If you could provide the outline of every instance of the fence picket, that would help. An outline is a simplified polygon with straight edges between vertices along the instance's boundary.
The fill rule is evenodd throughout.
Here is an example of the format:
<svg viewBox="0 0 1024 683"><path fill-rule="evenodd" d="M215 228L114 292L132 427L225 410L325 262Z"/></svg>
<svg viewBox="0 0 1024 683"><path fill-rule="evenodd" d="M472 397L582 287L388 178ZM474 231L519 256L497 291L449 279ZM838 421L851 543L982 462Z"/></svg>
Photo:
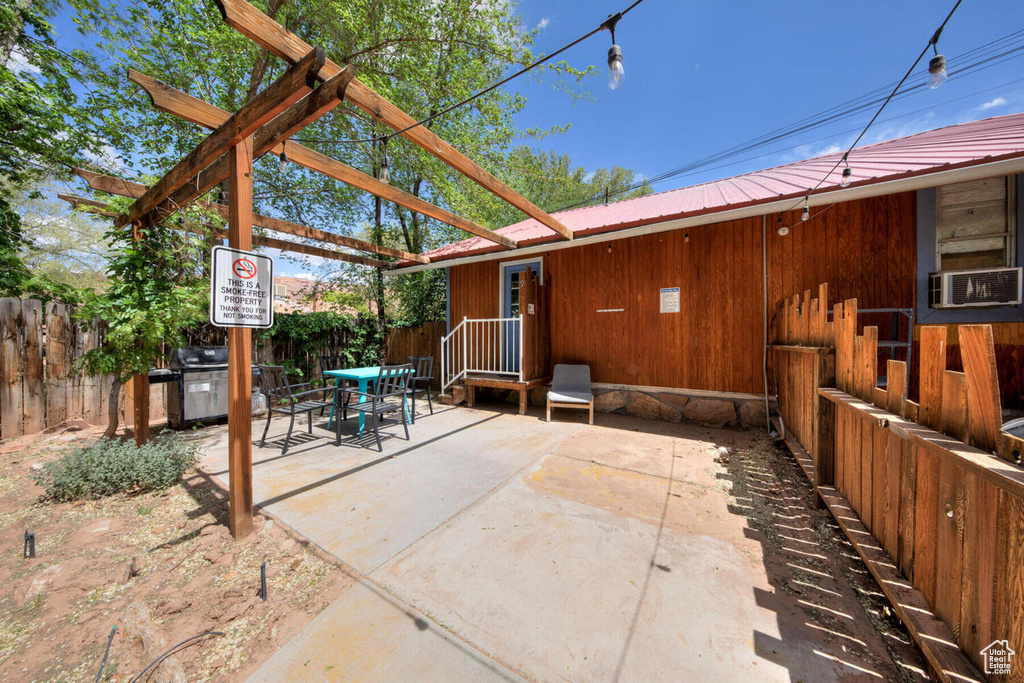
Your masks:
<svg viewBox="0 0 1024 683"><path fill-rule="evenodd" d="M2 326L2 338L0 338L0 434L4 439L24 435L23 366L24 332L21 302L18 298L0 297L0 326Z"/></svg>
<svg viewBox="0 0 1024 683"><path fill-rule="evenodd" d="M37 300L22 300L22 317L24 324L24 347L23 354L24 376L23 407L24 416L23 425L24 434L35 434L45 429L45 414L42 345L43 345L43 314L41 302Z"/></svg>
<svg viewBox="0 0 1024 683"><path fill-rule="evenodd" d="M51 301L46 307L46 426L58 425L70 418L70 381L74 359L74 334L67 307L62 304Z"/></svg>

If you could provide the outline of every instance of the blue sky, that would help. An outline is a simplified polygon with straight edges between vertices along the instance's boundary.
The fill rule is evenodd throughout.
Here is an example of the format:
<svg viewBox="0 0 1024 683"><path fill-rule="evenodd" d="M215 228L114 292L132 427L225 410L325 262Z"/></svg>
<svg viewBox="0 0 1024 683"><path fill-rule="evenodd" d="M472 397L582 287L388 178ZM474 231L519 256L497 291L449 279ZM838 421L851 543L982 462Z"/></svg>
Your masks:
<svg viewBox="0 0 1024 683"><path fill-rule="evenodd" d="M604 79L610 35L603 31L564 55L574 65L598 64L602 72L588 83L593 100L573 104L565 95L541 83L516 84L529 102L517 121L523 128L572 122L570 133L545 139L538 146L569 154L575 164L587 167L622 165L649 177L670 170L899 80L953 6L953 1L904 0L900 2L678 2L671 0L645 0L618 23L616 38L623 51L627 79L618 91L609 90ZM985 117L1024 111L1024 49L1008 61L955 78L956 56L1024 28L1024 2L1004 0L981 2L963 2L941 36L938 51L946 56L951 80L936 90L924 89L889 106L864 140L871 142ZM870 118L872 110L738 158L774 152L762 158L669 180L654 187L659 191L726 177L847 147ZM630 0L521 0L518 10L524 26L538 29L535 46L538 53L555 51L600 23L609 14L625 8ZM1024 44L1022 35L1012 45Z"/></svg>
<svg viewBox="0 0 1024 683"><path fill-rule="evenodd" d="M521 128L573 124L569 132L527 144L569 155L574 163L590 170L599 166L625 166L646 177L672 170L899 80L951 8L954 1L923 0L842 2L679 2L672 0L645 0L618 23L617 40L624 54L626 81L616 92L606 86L606 57L611 35L602 31L562 56L576 66L597 65L599 71L585 82L589 97L576 102L541 79L524 77L509 86L527 96L527 106L516 118ZM1024 4L1018 0L968 1L960 6L941 37L938 50L947 57L950 81L937 90L923 89L890 105L863 141L872 142L975 119L1024 111L1024 48L1001 63L958 76L959 55L1019 31L1003 49L1024 47ZM653 188L660 192L847 148L873 114L873 109L740 156L658 184ZM600 24L608 14L624 9L631 0L520 0L516 10L525 29L536 29L535 53L553 52ZM66 49L82 44L66 18L58 16L59 44ZM278 272L292 275L311 270L310 266L282 260Z"/></svg>

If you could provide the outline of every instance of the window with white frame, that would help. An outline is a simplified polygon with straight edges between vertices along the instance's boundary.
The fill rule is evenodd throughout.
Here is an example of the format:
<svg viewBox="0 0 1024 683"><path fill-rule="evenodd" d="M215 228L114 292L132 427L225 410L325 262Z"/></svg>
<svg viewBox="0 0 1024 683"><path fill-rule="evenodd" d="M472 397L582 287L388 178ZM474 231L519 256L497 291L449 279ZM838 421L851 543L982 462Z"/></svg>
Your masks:
<svg viewBox="0 0 1024 683"><path fill-rule="evenodd" d="M282 284L274 284L274 294L275 298L283 298L287 296L287 292L286 285Z"/></svg>
<svg viewBox="0 0 1024 683"><path fill-rule="evenodd" d="M945 271L1016 266L1014 262L1016 229L1015 218L1015 185L1012 176L967 182L936 188L936 258L938 270Z"/></svg>

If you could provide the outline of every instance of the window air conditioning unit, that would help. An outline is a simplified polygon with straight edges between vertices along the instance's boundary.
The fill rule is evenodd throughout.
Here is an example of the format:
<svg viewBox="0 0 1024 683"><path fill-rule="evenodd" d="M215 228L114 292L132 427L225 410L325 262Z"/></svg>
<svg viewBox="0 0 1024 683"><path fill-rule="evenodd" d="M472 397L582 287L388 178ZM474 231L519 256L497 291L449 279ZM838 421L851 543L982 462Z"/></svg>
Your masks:
<svg viewBox="0 0 1024 683"><path fill-rule="evenodd" d="M931 273L930 278L929 297L930 307L938 309L1018 305L1022 303L1022 267L965 270Z"/></svg>

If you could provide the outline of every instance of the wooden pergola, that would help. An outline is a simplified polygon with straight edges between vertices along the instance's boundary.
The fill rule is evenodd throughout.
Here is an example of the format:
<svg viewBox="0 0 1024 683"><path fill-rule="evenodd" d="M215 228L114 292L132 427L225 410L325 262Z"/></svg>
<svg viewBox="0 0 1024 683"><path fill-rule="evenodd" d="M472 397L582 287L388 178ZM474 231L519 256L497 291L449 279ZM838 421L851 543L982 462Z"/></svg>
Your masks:
<svg viewBox="0 0 1024 683"><path fill-rule="evenodd" d="M505 201L553 230L564 239L573 239L571 230L507 186L402 110L356 79L353 65L343 67L325 57L323 49L309 45L244 0L216 0L227 24L289 64L287 71L233 114L175 89L133 69L127 77L146 91L157 109L213 130L206 138L151 187L82 169L75 170L94 190L135 199L126 213L118 213L100 201L69 195L59 195L76 209L112 217L118 227L131 226L136 238L147 227L199 199L225 180L228 184L227 204L207 202L203 205L227 219L226 237L231 248L248 251L255 245L293 251L372 267L389 268L392 263L332 248L342 247L380 256L429 263L428 257L253 213L253 162L268 153L280 154L286 140L346 100ZM251 376L251 328L228 328L229 368L229 514L231 534L238 540L253 532ZM381 198L493 242L508 250L517 248L516 241L434 205L291 140L286 147L289 160ZM136 442L148 440L148 376L134 377ZM253 225L287 235L321 242L321 246L253 235Z"/></svg>

